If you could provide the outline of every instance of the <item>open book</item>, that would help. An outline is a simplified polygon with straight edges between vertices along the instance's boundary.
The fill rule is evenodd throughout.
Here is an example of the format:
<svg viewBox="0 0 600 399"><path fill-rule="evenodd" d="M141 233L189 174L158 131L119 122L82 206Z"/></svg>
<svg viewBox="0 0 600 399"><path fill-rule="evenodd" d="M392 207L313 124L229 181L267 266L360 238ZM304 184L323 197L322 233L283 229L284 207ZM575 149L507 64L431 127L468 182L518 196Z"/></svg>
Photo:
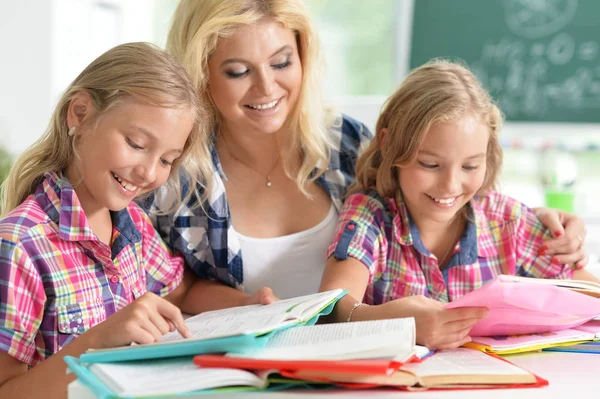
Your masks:
<svg viewBox="0 0 600 399"><path fill-rule="evenodd" d="M339 371L363 373L390 374L401 365L429 353L427 348L415 345L415 326L413 318L392 319L319 325L290 329L274 333L264 348L239 354L230 352L224 356L210 355L194 356L194 362L201 367L224 367L254 370L260 369L311 370Z"/></svg>
<svg viewBox="0 0 600 399"><path fill-rule="evenodd" d="M447 309L466 307L487 307L490 311L490 315L475 324L470 332L470 336L486 336L532 334L563 330L579 326L600 315L600 300L596 297L585 295L563 287L569 280L547 280L501 275L492 281L445 305Z"/></svg>
<svg viewBox="0 0 600 399"><path fill-rule="evenodd" d="M508 275L503 275L504 281L524 282L536 284L549 285L565 288L591 296L598 298L600 298L600 283L590 281L578 280L543 279Z"/></svg>
<svg viewBox="0 0 600 399"><path fill-rule="evenodd" d="M382 386L399 387L411 389L420 389L435 388L439 389L452 388L495 388L511 386L533 387L547 385L547 381L540 378L503 359L471 349L463 348L439 351L422 362L405 364L394 373L390 375L363 375L355 373L332 373L305 371L289 372L282 372L282 375L309 380L351 384L347 386L361 388L376 386Z"/></svg>
<svg viewBox="0 0 600 399"><path fill-rule="evenodd" d="M262 347L266 344L270 333L277 330L299 325L313 325L321 314L329 314L337 301L348 292L339 289L310 295L283 300L266 305L252 305L207 312L186 319L186 324L192 334L192 338L183 338L177 331L165 334L160 341L150 344L128 346L116 348L89 351L79 357L83 363L111 362L192 355L206 353L228 352L232 351L239 352Z"/></svg>
<svg viewBox="0 0 600 399"><path fill-rule="evenodd" d="M384 320L305 326L277 331L270 336L265 349L247 353L245 357L209 356L196 356L193 362L191 357L143 360L111 363L98 363L86 364L72 357L64 358L70 369L78 376L79 380L99 397L118 397L156 395L173 395L195 391L227 387L238 387L264 389L274 382L281 383L304 384L297 379L284 379L276 373L281 369L360 373L389 375L404 363L413 360L416 351L414 318ZM210 358L225 359L222 363L216 363L214 367L202 361ZM266 353L264 359L260 352Z"/></svg>
<svg viewBox="0 0 600 399"><path fill-rule="evenodd" d="M586 342L600 340L600 320L592 320L582 325L571 329L534 334L508 336L472 337L472 341L463 346L501 355L518 353L538 350L556 347L558 351L563 345L566 351L569 346Z"/></svg>

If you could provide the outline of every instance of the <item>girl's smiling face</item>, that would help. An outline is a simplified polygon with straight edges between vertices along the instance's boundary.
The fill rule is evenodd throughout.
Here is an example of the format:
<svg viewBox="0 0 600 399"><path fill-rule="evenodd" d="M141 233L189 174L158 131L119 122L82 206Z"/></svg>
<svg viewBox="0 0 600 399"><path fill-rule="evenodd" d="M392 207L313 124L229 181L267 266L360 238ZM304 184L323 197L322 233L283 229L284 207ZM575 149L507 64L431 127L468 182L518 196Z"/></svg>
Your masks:
<svg viewBox="0 0 600 399"><path fill-rule="evenodd" d="M417 224L425 222L449 223L460 210L478 191L482 187L486 173L486 162L489 134L488 128L478 117L466 116L455 121L435 123L427 133L414 163L406 167L398 167L399 182L403 197L410 214Z"/></svg>
<svg viewBox="0 0 600 399"><path fill-rule="evenodd" d="M115 211L125 208L134 198L157 188L166 182L170 175L173 164L183 151L194 123L191 108L167 108L150 105L133 97L126 97L121 103L103 113L99 118L77 128L76 149L77 155L67 171L67 176L74 186L79 199L86 213L107 209ZM74 100L74 107L87 107L88 113L92 105L83 97Z"/></svg>

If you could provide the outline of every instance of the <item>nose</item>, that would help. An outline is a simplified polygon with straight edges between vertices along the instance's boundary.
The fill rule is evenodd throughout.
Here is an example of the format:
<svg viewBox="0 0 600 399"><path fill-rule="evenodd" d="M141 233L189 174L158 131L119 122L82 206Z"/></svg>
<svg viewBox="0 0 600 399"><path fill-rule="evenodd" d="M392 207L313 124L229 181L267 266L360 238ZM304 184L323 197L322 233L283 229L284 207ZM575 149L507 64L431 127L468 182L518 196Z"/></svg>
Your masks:
<svg viewBox="0 0 600 399"><path fill-rule="evenodd" d="M155 181L156 177L156 170L158 161L154 157L148 156L134 168L134 171L138 177L142 180L144 184L149 184Z"/></svg>
<svg viewBox="0 0 600 399"><path fill-rule="evenodd" d="M460 192L461 184L461 175L462 177L461 171L454 168L448 168L446 172L443 176L443 180L442 185L446 194L456 194Z"/></svg>
<svg viewBox="0 0 600 399"><path fill-rule="evenodd" d="M255 86L259 94L265 97L269 97L273 94L273 90L275 83L273 74L270 68L262 68L257 74L257 78L255 84Z"/></svg>

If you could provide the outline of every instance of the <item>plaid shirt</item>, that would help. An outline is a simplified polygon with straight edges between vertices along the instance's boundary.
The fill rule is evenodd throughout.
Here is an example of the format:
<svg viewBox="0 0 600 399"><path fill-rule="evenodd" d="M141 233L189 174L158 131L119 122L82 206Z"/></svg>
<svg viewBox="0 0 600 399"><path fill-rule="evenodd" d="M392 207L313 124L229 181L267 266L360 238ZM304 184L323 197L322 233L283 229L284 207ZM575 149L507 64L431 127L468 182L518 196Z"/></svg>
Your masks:
<svg viewBox="0 0 600 399"><path fill-rule="evenodd" d="M213 187L207 201L200 208L195 201L183 205L175 214L163 216L153 216L153 223L170 248L184 255L186 262L200 278L215 280L239 289L243 289L243 263L239 240L233 229L229 212L229 208L223 181L227 179L223 171L216 150L213 145L212 158L214 167L217 172L213 176ZM360 149L370 141L372 135L366 126L342 114L329 130L333 144L328 169L316 180L329 194L333 203L339 212L348 187L355 177L355 164ZM141 206L153 211L163 201L169 204L171 194L163 190L160 194L147 199Z"/></svg>
<svg viewBox="0 0 600 399"><path fill-rule="evenodd" d="M181 257L171 257L145 213L133 202L124 210L112 213L113 229L111 246L101 243L92 231L74 190L66 178L53 173L48 173L33 195L29 196L21 205L0 220L0 349L31 367L58 351L77 336L105 319L148 291L164 296L175 288L182 281L184 266Z"/></svg>
<svg viewBox="0 0 600 399"><path fill-rule="evenodd" d="M496 192L490 192L485 196L475 197L469 203L470 216L465 229L446 267L440 271L437 258L425 248L417 228L410 216L398 190L397 198L383 198L373 191L351 195L344 204L334 240L327 252L328 257L332 255L341 260L351 257L360 261L368 268L370 275L364 301L369 304L380 304L406 296L423 295L442 302L452 301L481 286L501 273L540 278L570 278L574 270L564 265L552 264L550 255L538 256L538 251L548 233L531 210L520 202Z"/></svg>

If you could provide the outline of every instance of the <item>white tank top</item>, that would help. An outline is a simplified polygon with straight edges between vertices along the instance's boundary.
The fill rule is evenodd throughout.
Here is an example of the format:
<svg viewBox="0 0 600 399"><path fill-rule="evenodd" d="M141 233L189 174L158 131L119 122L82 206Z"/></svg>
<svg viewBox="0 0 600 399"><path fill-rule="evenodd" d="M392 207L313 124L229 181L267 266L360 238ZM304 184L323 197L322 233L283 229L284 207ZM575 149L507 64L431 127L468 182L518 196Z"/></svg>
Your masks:
<svg viewBox="0 0 600 399"><path fill-rule="evenodd" d="M326 261L325 257L327 248L331 244L337 224L337 212L332 202L329 212L320 223L307 230L289 235L272 238L256 238L248 237L236 232L239 239L243 261L243 281L244 291L251 295L263 287L267 286L272 288L277 297L284 299L318 292L318 290Z"/></svg>

